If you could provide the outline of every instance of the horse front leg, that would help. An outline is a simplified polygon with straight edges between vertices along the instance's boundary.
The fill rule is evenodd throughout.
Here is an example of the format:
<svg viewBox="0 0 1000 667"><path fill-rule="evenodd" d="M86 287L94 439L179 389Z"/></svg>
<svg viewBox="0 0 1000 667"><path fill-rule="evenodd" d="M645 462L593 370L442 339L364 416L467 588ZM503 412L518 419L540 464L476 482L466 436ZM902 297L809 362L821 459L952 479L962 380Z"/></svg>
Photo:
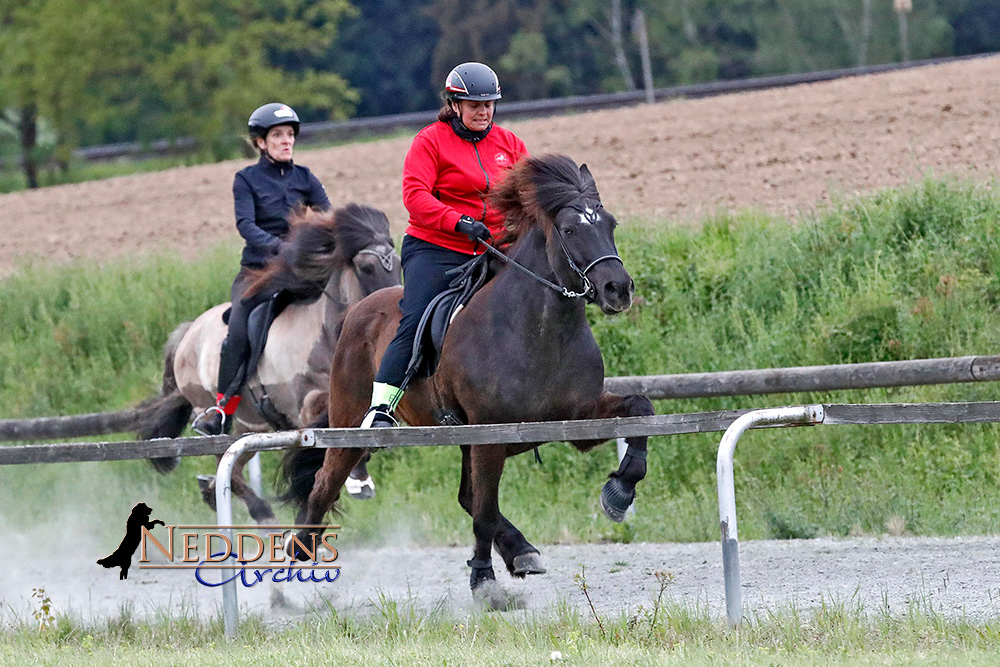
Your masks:
<svg viewBox="0 0 1000 667"><path fill-rule="evenodd" d="M617 470L611 473L601 492L601 506L607 516L613 521L619 523L624 520L626 511L634 500L636 484L646 476L647 439L644 435L626 438L627 446L626 453ZM646 396L636 395L622 396L605 392L599 398L588 412L580 416L584 419L594 419L620 417L647 416L655 414L652 404ZM603 441L580 441L571 443L582 451L588 450Z"/></svg>
<svg viewBox="0 0 1000 667"><path fill-rule="evenodd" d="M509 573L514 577L523 578L529 574L544 574L546 570L539 555L538 549L528 542L521 532L501 513L499 513L499 524L494 540L494 545L503 559ZM473 493L471 475L471 446L462 446L462 472L458 500L463 509L471 516L473 515Z"/></svg>
<svg viewBox="0 0 1000 667"><path fill-rule="evenodd" d="M498 503L499 485L506 457L506 447L502 445L482 445L471 448L470 461L473 530L475 538L473 558L466 563L471 567L470 585L474 598L492 610L506 610L515 605L511 595L496 583L491 559L492 547L501 524L501 516Z"/></svg>
<svg viewBox="0 0 1000 667"><path fill-rule="evenodd" d="M326 450L322 468L316 473L313 488L306 503L296 518L296 524L308 526L321 526L325 516L333 507L335 502L339 499L340 491L350 472L369 450L358 448L331 448ZM311 548L320 544L323 529L301 528L295 536L302 545ZM307 560L308 556L290 539L285 547L288 554L295 560Z"/></svg>

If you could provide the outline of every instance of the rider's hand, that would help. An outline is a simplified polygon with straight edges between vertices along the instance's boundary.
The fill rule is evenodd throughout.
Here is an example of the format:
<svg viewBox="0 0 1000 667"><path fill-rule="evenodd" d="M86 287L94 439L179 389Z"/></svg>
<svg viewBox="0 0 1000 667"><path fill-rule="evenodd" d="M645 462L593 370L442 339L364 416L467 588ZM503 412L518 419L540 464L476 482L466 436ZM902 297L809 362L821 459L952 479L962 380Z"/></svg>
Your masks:
<svg viewBox="0 0 1000 667"><path fill-rule="evenodd" d="M492 238L490 230L484 223L464 214L455 225L455 231L467 235L472 242L474 243Z"/></svg>

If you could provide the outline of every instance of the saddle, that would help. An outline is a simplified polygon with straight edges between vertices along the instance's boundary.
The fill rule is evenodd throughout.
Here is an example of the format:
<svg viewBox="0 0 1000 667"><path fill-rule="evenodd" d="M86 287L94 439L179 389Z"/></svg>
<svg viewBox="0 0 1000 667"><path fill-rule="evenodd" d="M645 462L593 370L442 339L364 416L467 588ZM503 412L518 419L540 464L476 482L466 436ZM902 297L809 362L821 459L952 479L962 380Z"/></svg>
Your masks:
<svg viewBox="0 0 1000 667"><path fill-rule="evenodd" d="M428 304L418 324L410 360L407 368L405 385L410 379L433 375L440 359L441 350L447 330L453 320L472 297L487 281L490 275L488 255L483 254L450 271L446 275L457 274L449 284L449 288L438 295Z"/></svg>

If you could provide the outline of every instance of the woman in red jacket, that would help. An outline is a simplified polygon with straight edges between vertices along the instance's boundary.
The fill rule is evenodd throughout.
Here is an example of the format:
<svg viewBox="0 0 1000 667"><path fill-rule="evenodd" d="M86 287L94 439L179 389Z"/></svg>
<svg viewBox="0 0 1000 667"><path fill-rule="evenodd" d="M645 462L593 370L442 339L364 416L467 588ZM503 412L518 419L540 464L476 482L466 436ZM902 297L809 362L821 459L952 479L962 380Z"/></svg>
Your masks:
<svg viewBox="0 0 1000 667"><path fill-rule="evenodd" d="M444 91L445 103L436 122L420 131L416 136L406 156L403 171L403 201L410 215L401 250L405 292L400 303L403 314L395 337L388 347L375 377L371 406L362 423L363 428L397 425L392 413L402 396L401 386L411 354L417 326L425 308L436 295L445 290L453 277L445 274L485 250L478 242L498 235L503 228L503 220L487 203L486 196L505 170L528 154L524 142L510 131L493 124L495 101L501 98L499 81L493 70L484 64L469 61L456 67L448 75Z"/></svg>

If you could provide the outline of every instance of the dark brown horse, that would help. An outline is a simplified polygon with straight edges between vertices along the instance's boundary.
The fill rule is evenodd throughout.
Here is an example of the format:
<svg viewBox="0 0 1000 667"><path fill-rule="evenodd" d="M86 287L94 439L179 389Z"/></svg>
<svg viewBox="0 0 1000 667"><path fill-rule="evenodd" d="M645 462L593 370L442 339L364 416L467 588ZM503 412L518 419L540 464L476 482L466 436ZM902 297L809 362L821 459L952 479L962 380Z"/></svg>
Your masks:
<svg viewBox="0 0 1000 667"><path fill-rule="evenodd" d="M610 315L630 308L634 286L617 253L614 241L615 218L602 207L593 177L585 165L580 167L565 155L529 158L514 167L491 199L503 216L512 242L511 259L534 273L535 277L513 266L502 267L458 315L447 334L435 375L411 383L396 413L411 426L441 424L442 414L466 424L606 418L654 414L651 402L643 396L619 396L603 391L604 365L585 313L585 297ZM545 572L537 550L499 510L497 493L506 458L533 449L533 444L463 447L459 503L472 516L475 539L471 578L473 593L498 609L509 605L509 596L496 585L490 556L494 544L510 573L516 576ZM382 354L398 328L400 287L372 294L350 309L332 363L329 419L331 427L358 426L368 406L371 385ZM286 459L286 476L293 481L290 497L300 504L297 523L318 525L333 506L351 469L367 451L363 449L326 449L321 468L308 470L308 454L291 452ZM601 492L602 507L612 520L621 521L646 470L646 437L635 437L628 440L628 452ZM581 452L595 447L600 441L573 442ZM314 537L305 528L296 537L308 546Z"/></svg>

